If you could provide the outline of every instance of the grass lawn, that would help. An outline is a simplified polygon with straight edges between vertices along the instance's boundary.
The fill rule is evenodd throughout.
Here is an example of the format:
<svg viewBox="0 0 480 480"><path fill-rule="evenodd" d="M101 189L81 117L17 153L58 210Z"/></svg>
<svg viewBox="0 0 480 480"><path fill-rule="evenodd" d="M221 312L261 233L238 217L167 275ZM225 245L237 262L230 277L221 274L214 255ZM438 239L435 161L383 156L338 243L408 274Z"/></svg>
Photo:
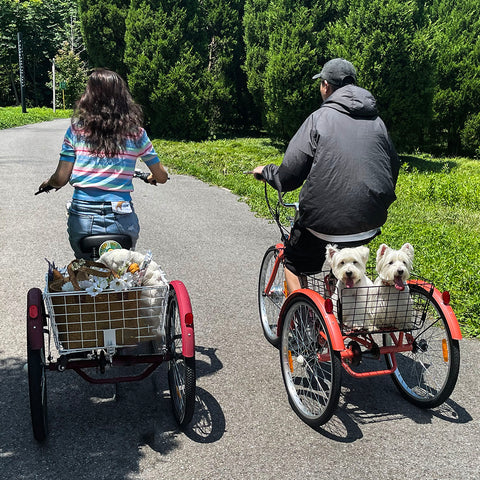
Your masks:
<svg viewBox="0 0 480 480"><path fill-rule="evenodd" d="M4 129L35 123L51 120L58 118L70 118L72 114L72 110L66 110L56 109L55 114L51 108L27 108L26 113L22 113L21 107L0 107L0 129Z"/></svg>

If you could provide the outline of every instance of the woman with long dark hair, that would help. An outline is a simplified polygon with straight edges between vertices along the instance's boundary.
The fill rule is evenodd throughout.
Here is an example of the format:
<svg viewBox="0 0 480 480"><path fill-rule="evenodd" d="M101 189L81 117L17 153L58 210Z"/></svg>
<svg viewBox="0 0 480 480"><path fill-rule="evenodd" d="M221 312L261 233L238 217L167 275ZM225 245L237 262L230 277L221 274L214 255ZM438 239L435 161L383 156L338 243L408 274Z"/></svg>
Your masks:
<svg viewBox="0 0 480 480"><path fill-rule="evenodd" d="M105 69L97 69L89 77L85 91L75 106L71 124L65 135L58 165L54 174L47 180L41 184L40 189L51 188L59 189L69 182L74 188L73 198L69 209L68 230L70 243L75 253L76 258L86 257L79 248L79 239L87 235L98 234L128 234L132 239L132 247L135 247L139 232L139 223L131 201L132 181L137 159L141 159L147 166L151 173L148 178L149 183L165 183L169 177L161 163L142 125L143 119L141 107L135 103L123 79L115 72Z"/></svg>

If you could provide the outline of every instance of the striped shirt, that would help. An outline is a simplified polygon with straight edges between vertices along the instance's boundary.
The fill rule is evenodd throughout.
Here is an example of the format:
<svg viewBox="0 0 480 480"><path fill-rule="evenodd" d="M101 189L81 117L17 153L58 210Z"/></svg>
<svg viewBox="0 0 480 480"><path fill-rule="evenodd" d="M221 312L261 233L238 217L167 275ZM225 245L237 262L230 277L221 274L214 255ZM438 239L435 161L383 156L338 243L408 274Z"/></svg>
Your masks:
<svg viewBox="0 0 480 480"><path fill-rule="evenodd" d="M134 190L132 181L137 159L141 160L148 166L158 163L159 159L152 144L143 128L141 128L137 136L127 137L124 151L112 157L99 156L96 152L93 152L87 144L81 130L70 126L65 135L59 160L75 163L70 179L70 184L76 189L73 198L90 201L108 201L131 200L130 192Z"/></svg>

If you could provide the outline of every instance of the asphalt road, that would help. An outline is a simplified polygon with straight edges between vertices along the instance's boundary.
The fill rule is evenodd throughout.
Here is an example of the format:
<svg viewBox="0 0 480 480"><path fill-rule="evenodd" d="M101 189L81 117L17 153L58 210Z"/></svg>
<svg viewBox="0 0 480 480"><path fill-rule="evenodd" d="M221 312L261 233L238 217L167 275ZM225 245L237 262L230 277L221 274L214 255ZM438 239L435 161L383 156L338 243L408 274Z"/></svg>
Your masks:
<svg viewBox="0 0 480 480"><path fill-rule="evenodd" d="M480 431L479 372L480 344L477 340L461 340L461 371L456 390L444 405L433 410L422 411L403 400L388 377L357 381L344 374L339 409L326 427L316 432L300 421L289 406L282 379L277 351L264 340L258 318L256 294L258 270L264 251L279 238L274 225L257 217L229 191L205 184L191 177L172 175L168 184L154 188L138 181L133 198L142 227L137 251L151 249L170 279L183 280L190 294L196 323L197 395L196 411L192 424L183 432L178 430L171 411L165 365L143 382L122 385L120 400L113 400L113 386L90 385L72 372L48 372L49 437L45 445L38 445L32 436L29 412L27 378L23 367L26 361L25 315L27 289L43 286L47 258L65 266L72 258L67 238L65 208L72 192L71 187L34 197L37 186L54 171L67 122L62 120L0 131L0 331L0 477L7 479L78 480L90 478L119 480L180 478L185 479L344 479L480 479Z"/></svg>

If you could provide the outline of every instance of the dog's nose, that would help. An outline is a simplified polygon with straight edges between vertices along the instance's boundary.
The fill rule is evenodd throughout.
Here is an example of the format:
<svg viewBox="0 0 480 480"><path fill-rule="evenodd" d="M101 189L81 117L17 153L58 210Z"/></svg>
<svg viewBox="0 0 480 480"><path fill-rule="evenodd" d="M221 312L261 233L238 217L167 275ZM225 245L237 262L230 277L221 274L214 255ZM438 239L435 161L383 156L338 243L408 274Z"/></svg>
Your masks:
<svg viewBox="0 0 480 480"><path fill-rule="evenodd" d="M348 277L351 277L353 273L352 271L347 271L346 274Z"/></svg>
<svg viewBox="0 0 480 480"><path fill-rule="evenodd" d="M403 275L404 271L405 270L400 269L398 270L397 271L398 275L401 276Z"/></svg>

